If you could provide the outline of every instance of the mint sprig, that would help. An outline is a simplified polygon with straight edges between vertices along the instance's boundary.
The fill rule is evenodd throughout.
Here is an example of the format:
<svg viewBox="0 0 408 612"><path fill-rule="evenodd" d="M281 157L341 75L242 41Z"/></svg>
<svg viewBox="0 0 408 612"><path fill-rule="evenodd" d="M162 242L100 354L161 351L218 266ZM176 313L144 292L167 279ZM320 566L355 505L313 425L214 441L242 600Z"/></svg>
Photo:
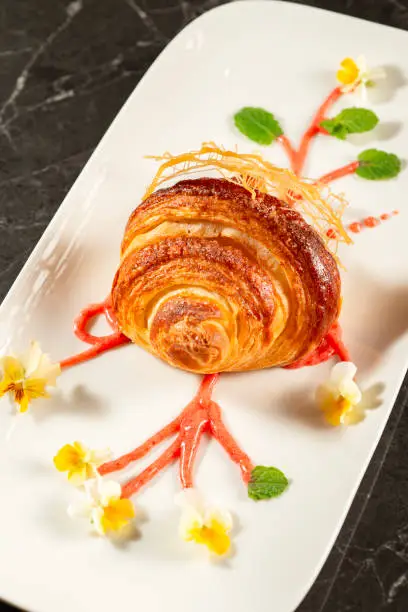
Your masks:
<svg viewBox="0 0 408 612"><path fill-rule="evenodd" d="M339 114L332 118L323 120L320 124L329 134L339 139L344 140L349 134L362 133L372 130L377 125L379 120L376 114L372 111L368 109L355 107L343 109Z"/></svg>
<svg viewBox="0 0 408 612"><path fill-rule="evenodd" d="M395 154L389 153L375 149L369 149L364 151L358 156L359 166L356 170L356 174L360 177L369 180L384 180L393 178L397 176L401 170L401 161Z"/></svg>
<svg viewBox="0 0 408 612"><path fill-rule="evenodd" d="M239 131L253 141L262 145L270 145L275 139L284 133L279 123L275 118L273 114L266 110L258 107L244 107L234 115L234 122Z"/></svg>
<svg viewBox="0 0 408 612"><path fill-rule="evenodd" d="M250 480L248 484L248 496L252 499L256 501L273 498L282 494L290 483L282 471L274 467L260 466L256 466L252 471Z"/></svg>

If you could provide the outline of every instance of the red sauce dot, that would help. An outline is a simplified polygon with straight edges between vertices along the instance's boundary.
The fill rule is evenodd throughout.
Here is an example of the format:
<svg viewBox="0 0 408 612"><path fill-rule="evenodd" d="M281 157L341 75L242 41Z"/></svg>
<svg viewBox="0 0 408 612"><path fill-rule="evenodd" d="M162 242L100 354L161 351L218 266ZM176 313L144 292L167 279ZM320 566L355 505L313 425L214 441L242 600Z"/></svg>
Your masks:
<svg viewBox="0 0 408 612"><path fill-rule="evenodd" d="M399 213L399 211L397 210L395 210L391 213L394 215L398 215Z"/></svg>
<svg viewBox="0 0 408 612"><path fill-rule="evenodd" d="M363 220L365 226L371 228L376 227L380 222L377 218L370 216Z"/></svg>
<svg viewBox="0 0 408 612"><path fill-rule="evenodd" d="M349 225L349 230L354 233L360 233L363 228L362 224L359 222L354 222Z"/></svg>
<svg viewBox="0 0 408 612"><path fill-rule="evenodd" d="M386 213L380 215L380 219L384 221L389 219L391 215Z"/></svg>
<svg viewBox="0 0 408 612"><path fill-rule="evenodd" d="M329 228L326 233L327 236L332 239L336 238L336 232L333 228Z"/></svg>

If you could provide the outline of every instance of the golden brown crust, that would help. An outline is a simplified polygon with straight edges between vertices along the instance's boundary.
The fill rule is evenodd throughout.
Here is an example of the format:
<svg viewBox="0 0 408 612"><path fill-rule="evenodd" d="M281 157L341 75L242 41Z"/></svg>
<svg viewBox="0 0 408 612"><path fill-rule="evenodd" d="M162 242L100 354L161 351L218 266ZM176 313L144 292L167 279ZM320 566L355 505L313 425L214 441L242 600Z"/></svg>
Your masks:
<svg viewBox="0 0 408 612"><path fill-rule="evenodd" d="M206 178L179 182L172 187L155 192L134 211L129 219L122 244L122 260L112 287L112 302L121 330L133 341L175 366L196 372L237 371L289 364L311 351L321 340L338 316L340 300L340 278L336 263L319 236L300 214L274 197L259 193L255 199L242 187L227 180Z"/></svg>

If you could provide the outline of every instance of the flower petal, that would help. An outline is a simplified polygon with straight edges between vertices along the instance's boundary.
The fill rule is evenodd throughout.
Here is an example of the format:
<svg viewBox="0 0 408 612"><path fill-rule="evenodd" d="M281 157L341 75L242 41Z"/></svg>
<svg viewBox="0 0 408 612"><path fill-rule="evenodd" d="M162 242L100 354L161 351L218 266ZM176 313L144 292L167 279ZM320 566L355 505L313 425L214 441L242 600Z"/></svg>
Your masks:
<svg viewBox="0 0 408 612"><path fill-rule="evenodd" d="M36 370L40 362L42 354L40 346L38 342L32 341L28 350L21 356L20 361L25 371L25 376L28 377Z"/></svg>
<svg viewBox="0 0 408 612"><path fill-rule="evenodd" d="M0 398L10 391L10 380L7 378L3 378L0 383Z"/></svg>
<svg viewBox="0 0 408 612"><path fill-rule="evenodd" d="M329 380L331 384L335 386L339 386L344 380L353 380L354 377L357 371L357 368L354 363L350 362L343 361L338 363L333 367L331 371Z"/></svg>
<svg viewBox="0 0 408 612"><path fill-rule="evenodd" d="M135 517L135 509L132 502L128 498L122 499L122 498L115 502L116 509L122 518L127 520L131 519Z"/></svg>
<svg viewBox="0 0 408 612"><path fill-rule="evenodd" d="M367 61L365 56L363 55L359 55L356 59L356 60L355 64L360 74L362 73L366 73L367 71Z"/></svg>
<svg viewBox="0 0 408 612"><path fill-rule="evenodd" d="M220 530L227 533L231 530L233 526L233 522L232 515L227 510L218 508L210 508L205 512L204 522L206 526L211 527L216 530Z"/></svg>
<svg viewBox="0 0 408 612"><path fill-rule="evenodd" d="M331 425L336 427L342 424L344 420L345 411L343 406L339 404L333 404L330 410L325 410L325 418L327 422Z"/></svg>
<svg viewBox="0 0 408 612"><path fill-rule="evenodd" d="M79 466L70 470L69 469L68 478L69 483L75 486L80 486L85 483L88 479L88 470L86 464L80 464Z"/></svg>
<svg viewBox="0 0 408 612"><path fill-rule="evenodd" d="M340 391L341 395L349 401L352 405L356 405L360 402L362 398L362 394L360 389L354 380L347 380L344 384L340 385Z"/></svg>
<svg viewBox="0 0 408 612"><path fill-rule="evenodd" d="M85 460L86 456L89 452L89 450L87 446L78 441L75 441L72 445L72 446L77 454L78 458L83 461Z"/></svg>
<svg viewBox="0 0 408 612"><path fill-rule="evenodd" d="M35 399L43 397L49 397L49 396L46 390L46 380L39 378L35 379L31 378L27 378L23 383L25 396L26 394L29 401Z"/></svg>
<svg viewBox="0 0 408 612"><path fill-rule="evenodd" d="M214 520L210 526L204 526L200 529L193 530L191 533L191 540L199 544L203 544L213 553L220 556L224 555L230 550L231 541L229 536L223 528L215 522Z"/></svg>
<svg viewBox="0 0 408 612"><path fill-rule="evenodd" d="M354 425L355 425L361 422L365 419L365 415L364 410L361 409L355 406L343 416L343 424L347 426Z"/></svg>
<svg viewBox="0 0 408 612"><path fill-rule="evenodd" d="M186 541L191 541L194 537L194 531L201 530L204 525L203 515L197 511L193 506L189 506L184 508L181 515L179 523L179 534L182 539Z"/></svg>
<svg viewBox="0 0 408 612"><path fill-rule="evenodd" d="M340 404L341 408L338 410L341 410L339 417L340 424L344 425L348 422L350 413L352 413L354 408L353 404L347 400L345 400Z"/></svg>
<svg viewBox="0 0 408 612"><path fill-rule="evenodd" d="M132 502L128 499L115 499L107 506L103 508L103 517L100 519L105 533L112 531L113 532L118 532L129 523L130 520L134 518L135 514L134 508Z"/></svg>
<svg viewBox="0 0 408 612"><path fill-rule="evenodd" d="M388 76L387 75L386 70L382 67L376 67L369 70L367 75L369 81L373 81L374 83L379 80L384 79Z"/></svg>
<svg viewBox="0 0 408 612"><path fill-rule="evenodd" d="M28 395L24 392L20 395L18 397L16 393L15 396L15 402L18 404L20 413L25 413L28 409L30 400Z"/></svg>
<svg viewBox="0 0 408 612"><path fill-rule="evenodd" d="M345 86L349 86L356 83L359 77L359 68L356 63L352 58L346 58L341 62L340 67L336 74L337 79L341 84Z"/></svg>
<svg viewBox="0 0 408 612"><path fill-rule="evenodd" d="M357 61L357 62L353 59L349 57L347 57L341 61L340 65L343 69L348 71L351 72L355 72L359 69L358 60ZM357 58L360 59L362 58Z"/></svg>
<svg viewBox="0 0 408 612"><path fill-rule="evenodd" d="M71 470L79 464L81 460L80 456L75 446L70 444L66 444L58 451L53 460L55 466L57 470L62 472Z"/></svg>
<svg viewBox="0 0 408 612"><path fill-rule="evenodd" d="M3 371L3 376L11 382L20 382L24 377L24 369L22 365L19 360L12 356L4 356L0 361L0 366Z"/></svg>
<svg viewBox="0 0 408 612"><path fill-rule="evenodd" d="M229 550L231 545L231 541L229 535L225 532L220 530L214 529L209 529L206 534L205 540L203 543L207 546L210 551L219 556L224 556Z"/></svg>
<svg viewBox="0 0 408 612"><path fill-rule="evenodd" d="M105 480L99 480L98 483L98 492L100 501L103 506L107 506L112 499L117 499L121 497L122 491L121 485L117 482L112 480L103 481Z"/></svg>
<svg viewBox="0 0 408 612"><path fill-rule="evenodd" d="M93 479L87 480L84 484L84 488L85 494L90 504L94 506L98 505L100 500L99 485L99 479Z"/></svg>
<svg viewBox="0 0 408 612"><path fill-rule="evenodd" d="M360 96L361 99L364 103L367 102L368 96L367 91L367 87L366 83L362 82L359 86L358 88L358 92Z"/></svg>
<svg viewBox="0 0 408 612"><path fill-rule="evenodd" d="M56 381L57 377L61 374L61 369L59 364L53 364L46 354L42 354L38 363L37 367L30 373L29 378L43 379L46 385L51 386L56 386Z"/></svg>
<svg viewBox="0 0 408 612"><path fill-rule="evenodd" d="M106 535L106 532L103 520L104 518L104 512L102 508L98 506L92 510L90 517L93 527L98 534L103 536Z"/></svg>
<svg viewBox="0 0 408 612"><path fill-rule="evenodd" d="M89 457L88 462L97 467L101 465L107 461L112 457L112 451L108 448L97 450L89 450Z"/></svg>

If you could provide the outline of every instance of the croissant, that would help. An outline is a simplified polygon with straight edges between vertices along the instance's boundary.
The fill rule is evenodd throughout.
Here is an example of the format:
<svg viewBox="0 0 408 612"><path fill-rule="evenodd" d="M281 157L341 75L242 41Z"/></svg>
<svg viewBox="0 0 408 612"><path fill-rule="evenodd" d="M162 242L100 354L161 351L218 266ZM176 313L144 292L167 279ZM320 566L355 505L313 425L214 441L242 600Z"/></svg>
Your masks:
<svg viewBox="0 0 408 612"><path fill-rule="evenodd" d="M121 247L121 261L112 286L111 303L120 331L132 341L173 366L201 374L228 371L240 371L292 364L314 350L338 318L340 306L340 276L335 260L316 231L291 206L268 194L257 192L254 198L243 186L224 179L203 178L182 181L169 188L156 191L134 210L127 224Z"/></svg>

